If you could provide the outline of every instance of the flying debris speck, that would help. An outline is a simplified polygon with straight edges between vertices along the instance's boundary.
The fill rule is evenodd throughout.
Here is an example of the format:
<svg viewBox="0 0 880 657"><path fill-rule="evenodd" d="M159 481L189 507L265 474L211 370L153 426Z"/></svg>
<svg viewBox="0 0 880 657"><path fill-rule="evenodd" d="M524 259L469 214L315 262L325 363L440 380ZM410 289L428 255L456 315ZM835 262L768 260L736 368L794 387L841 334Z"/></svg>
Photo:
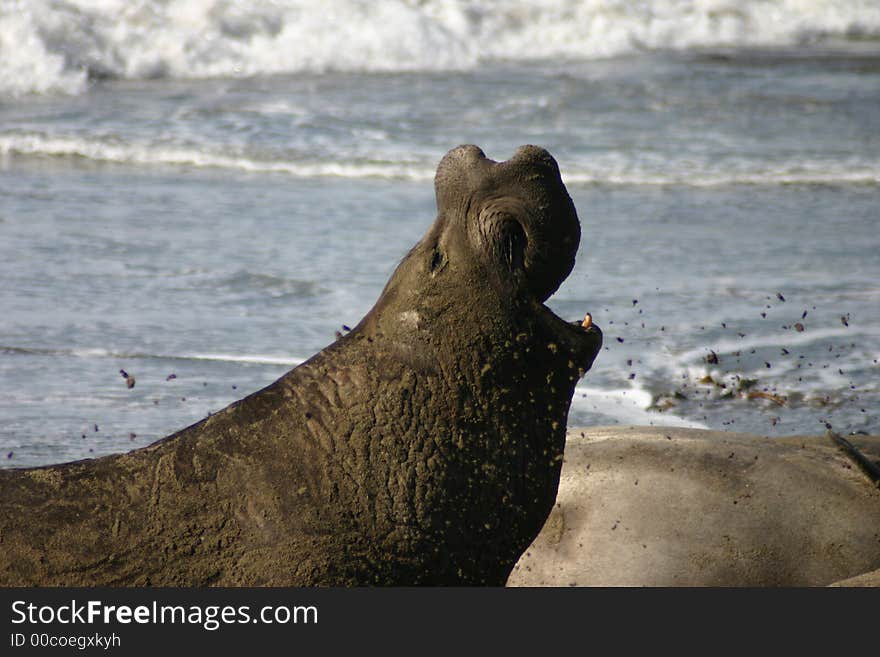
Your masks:
<svg viewBox="0 0 880 657"><path fill-rule="evenodd" d="M127 373L123 368L119 370L120 375L124 378L128 389L132 389L135 385L135 378L131 375Z"/></svg>

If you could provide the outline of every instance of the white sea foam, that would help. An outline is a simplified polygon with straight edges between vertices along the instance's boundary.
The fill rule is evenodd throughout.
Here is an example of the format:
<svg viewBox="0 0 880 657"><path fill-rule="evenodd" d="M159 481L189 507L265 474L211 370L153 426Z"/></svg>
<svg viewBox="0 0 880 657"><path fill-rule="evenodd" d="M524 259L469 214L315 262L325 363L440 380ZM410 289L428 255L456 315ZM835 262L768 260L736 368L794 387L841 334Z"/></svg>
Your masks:
<svg viewBox="0 0 880 657"><path fill-rule="evenodd" d="M199 353L161 354L131 351L123 351L100 348L75 348L71 349L57 348L37 348L0 346L0 350L16 354L28 354L54 356L71 356L77 358L91 359L98 358L129 359L188 360L200 360L257 364L278 365L293 367L302 363L305 359L286 354L240 354L218 353Z"/></svg>
<svg viewBox="0 0 880 657"><path fill-rule="evenodd" d="M345 160L299 159L273 159L255 154L220 151L216 147L195 145L170 145L114 136L55 135L36 132L13 132L0 135L0 159L13 155L61 158L82 158L96 162L137 165L158 165L235 170L252 173L277 173L300 178L332 177L351 178L377 178L428 181L433 180L435 163L382 159L350 158ZM831 162L800 159L769 166L762 162L742 162L729 169L707 161L700 171L692 171L693 165L684 168L673 161L664 162L666 168L624 164L618 152L606 156L597 156L588 162L570 162L562 173L564 182L569 185L583 184L708 187L738 184L750 185L805 184L877 184L880 180L880 158L875 162Z"/></svg>
<svg viewBox="0 0 880 657"><path fill-rule="evenodd" d="M197 353L179 357L188 359L257 364L277 365L293 367L305 362L301 359L286 355L254 354L236 354L214 353Z"/></svg>
<svg viewBox="0 0 880 657"><path fill-rule="evenodd" d="M848 391L854 380L858 386L851 389L863 393L877 388L864 378L872 360L869 353L860 349L840 351L834 347L849 344L856 345L874 338L877 334L869 329L862 331L840 328L825 328L790 334L758 336L739 340L720 340L703 347L664 355L656 354L650 359L663 382L676 381L689 385L702 381L707 375L714 380L707 382L704 391L711 392L714 398L724 394L725 390L712 388L713 383L723 383L736 389L742 380L751 379L760 382L761 388L770 387L781 394L796 391L809 395L823 395L827 391ZM774 356L756 356L749 359L748 354L755 350L768 349L778 350L785 347L790 353ZM712 349L720 358L720 367L707 365L704 358ZM730 368L731 354L737 355L735 368ZM833 350L833 359L827 349L830 345ZM667 389L657 391L667 394ZM798 353L803 348L806 354Z"/></svg>
<svg viewBox="0 0 880 657"><path fill-rule="evenodd" d="M850 168L839 162L811 162L802 159L759 168L732 170L725 170L709 166L693 172L676 168L674 162L670 162L667 171L659 171L632 169L626 171L597 169L593 171L575 170L564 173L564 182L569 185L581 184L630 185L662 187L676 185L698 187L716 187L732 185L792 185L833 184L875 184L880 182L880 163L856 163Z"/></svg>
<svg viewBox="0 0 880 657"><path fill-rule="evenodd" d="M49 135L37 133L0 134L0 156L19 155L57 157L77 157L100 162L140 165L176 165L200 168L217 168L259 173L278 173L301 177L388 178L422 180L432 180L434 172L433 168L404 162L374 161L301 161L261 159L244 155L232 155L194 146L173 146L112 138Z"/></svg>
<svg viewBox="0 0 880 657"><path fill-rule="evenodd" d="M800 44L821 38L880 37L880 4L867 0L543 0L496 2L489 0L390 0L379 2L359 0L142 0L0 0L0 95L53 92L80 93L86 89L89 75L136 79L159 77L187 78L336 70L365 71L445 70L470 69L484 61L547 58L597 58L655 49L770 47Z"/></svg>
<svg viewBox="0 0 880 657"><path fill-rule="evenodd" d="M624 424L677 426L695 428L709 428L702 423L677 416L668 412L660 413L648 410L652 402L652 395L647 391L637 386L625 389L600 389L578 384L573 395L569 420L577 424L577 416L578 412L596 413L615 419Z"/></svg>
<svg viewBox="0 0 880 657"><path fill-rule="evenodd" d="M719 353L744 352L748 350L769 347L784 347L789 348L806 345L816 342L834 338L840 338L847 341L855 340L863 336L871 334L841 327L837 328L809 329L803 332L787 332L783 334L765 335L743 338L738 340L730 339L719 340L707 346L689 350L673 355L676 361L682 363L688 363L701 360L709 353L709 348Z"/></svg>

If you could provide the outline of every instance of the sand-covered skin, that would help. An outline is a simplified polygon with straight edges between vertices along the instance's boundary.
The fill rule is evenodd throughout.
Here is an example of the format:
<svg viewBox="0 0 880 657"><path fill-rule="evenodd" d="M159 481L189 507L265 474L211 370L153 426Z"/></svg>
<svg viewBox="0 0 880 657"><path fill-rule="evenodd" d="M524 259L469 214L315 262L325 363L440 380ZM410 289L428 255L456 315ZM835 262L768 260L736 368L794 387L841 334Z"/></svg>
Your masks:
<svg viewBox="0 0 880 657"><path fill-rule="evenodd" d="M827 436L769 438L747 434L662 427L602 427L569 431L557 503L541 533L516 566L507 584L533 586L822 586L861 575L876 584L880 558L880 490ZM880 460L880 437L850 436L850 440L873 462Z"/></svg>

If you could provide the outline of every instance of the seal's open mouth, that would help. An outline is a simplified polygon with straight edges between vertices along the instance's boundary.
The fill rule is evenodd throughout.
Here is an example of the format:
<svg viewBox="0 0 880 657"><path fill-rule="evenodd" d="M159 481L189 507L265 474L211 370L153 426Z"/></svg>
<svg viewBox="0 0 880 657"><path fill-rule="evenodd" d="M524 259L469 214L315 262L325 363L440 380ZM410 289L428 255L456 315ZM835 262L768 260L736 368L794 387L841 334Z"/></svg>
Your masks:
<svg viewBox="0 0 880 657"><path fill-rule="evenodd" d="M591 354L586 369L589 369L593 361L601 348L603 339L601 329L593 323L591 314L587 312L580 325L581 329L588 338L584 341L587 352Z"/></svg>
<svg viewBox="0 0 880 657"><path fill-rule="evenodd" d="M548 326L557 340L559 347L563 348L571 360L574 369L578 371L578 378L590 369L603 344L603 334L599 326L594 323L590 313L586 313L583 319L570 322L564 321L544 305L540 303L542 321Z"/></svg>

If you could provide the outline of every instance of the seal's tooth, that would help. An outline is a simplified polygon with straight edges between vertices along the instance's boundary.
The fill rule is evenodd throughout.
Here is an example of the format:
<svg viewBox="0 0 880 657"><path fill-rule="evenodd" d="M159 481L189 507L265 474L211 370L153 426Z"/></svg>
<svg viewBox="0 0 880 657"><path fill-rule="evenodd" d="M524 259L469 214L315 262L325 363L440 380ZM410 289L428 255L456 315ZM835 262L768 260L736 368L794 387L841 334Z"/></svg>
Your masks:
<svg viewBox="0 0 880 657"><path fill-rule="evenodd" d="M592 317L590 313L586 313L583 320L582 325L583 328L588 329L592 326Z"/></svg>

